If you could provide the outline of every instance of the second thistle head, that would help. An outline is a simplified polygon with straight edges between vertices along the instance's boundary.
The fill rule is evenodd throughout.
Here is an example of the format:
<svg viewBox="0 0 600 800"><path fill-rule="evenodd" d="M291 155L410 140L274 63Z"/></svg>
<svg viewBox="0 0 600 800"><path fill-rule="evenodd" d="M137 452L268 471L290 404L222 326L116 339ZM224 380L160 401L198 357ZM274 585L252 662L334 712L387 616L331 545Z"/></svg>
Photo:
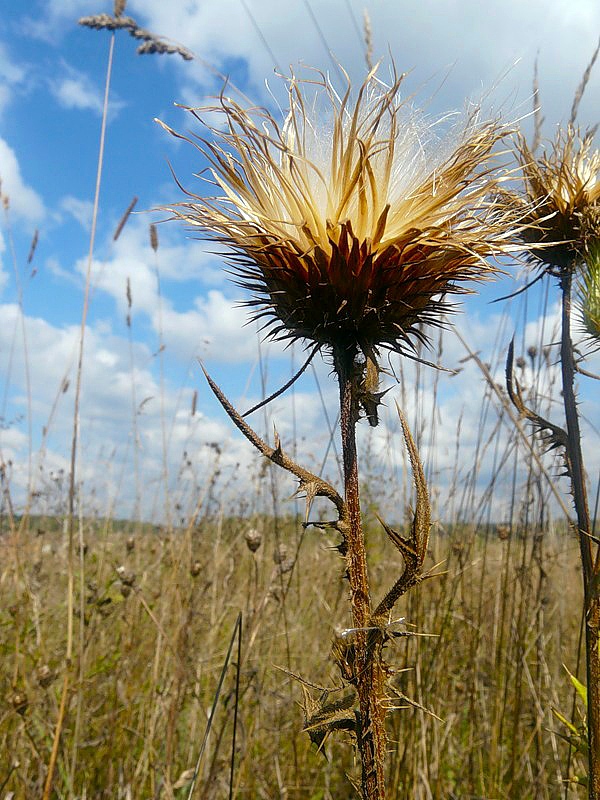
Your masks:
<svg viewBox="0 0 600 800"><path fill-rule="evenodd" d="M518 154L522 168L523 194L511 196L514 203L521 203L526 210L522 235L528 245L529 257L534 264L547 268L572 271L586 261L600 240L600 151L593 149L593 132L589 131L583 135L571 124L564 128L559 128L553 141L536 158L522 136L518 141Z"/></svg>
<svg viewBox="0 0 600 800"><path fill-rule="evenodd" d="M440 139L433 123L401 96L402 77L394 75L389 86L381 82L374 68L355 92L349 83L340 95L320 72L303 81L293 76L287 81L288 112L280 124L266 109L246 108L223 92L215 109L224 116L224 128L205 127L206 133L193 141L209 164L210 182L219 192L212 197L188 192L188 198L169 209L189 225L226 246L238 283L253 293L247 302L272 338L314 343L335 354L362 352L368 360L382 348L402 353L424 337L420 323L440 323L447 308L444 297L469 291L468 282L485 280L497 270L487 258L511 251L510 223L514 218L513 210L500 211L493 197L502 177L495 165L495 146L508 130L496 121L482 121L475 110ZM203 109L188 109L201 123Z"/></svg>

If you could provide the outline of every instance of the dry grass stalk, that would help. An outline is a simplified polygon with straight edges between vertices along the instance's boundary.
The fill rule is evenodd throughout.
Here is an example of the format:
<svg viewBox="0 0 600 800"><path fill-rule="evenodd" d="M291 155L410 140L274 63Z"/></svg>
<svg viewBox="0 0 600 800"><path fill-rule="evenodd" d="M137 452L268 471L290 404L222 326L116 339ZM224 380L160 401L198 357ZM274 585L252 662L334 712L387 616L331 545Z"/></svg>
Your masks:
<svg viewBox="0 0 600 800"><path fill-rule="evenodd" d="M600 53L600 37L598 43L598 44L585 70L579 85L576 90L573 101L569 123L574 126L576 120L580 104L599 53Z"/></svg>
<svg viewBox="0 0 600 800"><path fill-rule="evenodd" d="M75 567L74 546L77 453L84 344L90 297L91 273L98 213L100 188L102 175L108 104L116 30L128 30L132 36L139 34L138 38L153 41L154 35L141 31L133 19L122 15L126 3L117 0L114 7L115 17L104 14L81 18L79 24L96 30L105 29L111 31L105 86L94 201L80 330L78 359L76 369L74 406L69 479L68 532L68 571L69 575L67 611L67 636L63 685L58 717L55 725L52 748L43 789L43 800L50 800L66 710L66 702L72 679L71 667L74 650L74 571ZM186 60L192 59L191 54L183 48L165 44L165 49L157 52L177 52ZM117 239L132 207L132 203L115 234ZM77 747L74 747L70 768L73 773L76 765ZM79 622L81 642L84 622L82 617ZM156 41L159 46L162 40L157 36ZM80 670L82 664L80 652L79 657Z"/></svg>
<svg viewBox="0 0 600 800"><path fill-rule="evenodd" d="M370 17L367 9L364 9L363 14L363 26L365 50L365 59L367 67L369 71L373 69L373 52L372 29Z"/></svg>

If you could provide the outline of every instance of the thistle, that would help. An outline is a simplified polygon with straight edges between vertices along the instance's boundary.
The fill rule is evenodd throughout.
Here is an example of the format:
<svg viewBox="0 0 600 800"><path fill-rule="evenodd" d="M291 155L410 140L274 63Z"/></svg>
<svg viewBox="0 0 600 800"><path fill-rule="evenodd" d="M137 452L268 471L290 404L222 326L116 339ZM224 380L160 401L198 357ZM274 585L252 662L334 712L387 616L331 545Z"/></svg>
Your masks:
<svg viewBox="0 0 600 800"><path fill-rule="evenodd" d="M331 485L296 464L283 452L278 439L272 448L256 435L209 377L210 385L232 420L263 455L296 476L307 499L307 518L312 498L323 495L335 505L338 520L312 525L334 528L343 539L337 550L345 557L351 595L352 635L335 646L332 654L344 683L354 689L357 707L348 717L360 751L363 798L384 798L385 716L394 688L387 689L390 672L382 657L393 606L402 595L421 580L430 527L429 501L422 467L405 419L399 414L414 476L416 504L413 526L407 538L383 523L384 530L403 557L405 568L377 605L372 604L360 508L355 428L362 412L376 425L382 349L409 356L418 343L428 340L421 324L441 325L449 306L445 298L471 291L467 283L488 280L498 269L488 258L512 252L516 246L510 227L522 210L498 205L496 197L505 175L498 168L495 150L508 128L496 121L482 120L474 110L444 138L437 137L436 126L401 96L402 77L394 73L391 85L384 85L373 68L355 94L349 83L340 96L327 78L318 72L308 81L292 76L287 82L289 111L280 125L265 108L245 108L223 91L216 105L204 110L222 114L224 127L205 125L206 135L190 139L166 127L174 135L192 142L209 165L207 181L218 190L212 197L186 191L187 199L168 209L195 230L226 247L237 282L252 294L247 304L270 338L302 343L331 357L340 388L340 422L344 471L343 498ZM309 704L322 736L339 728L338 721ZM203 108L187 110L202 124Z"/></svg>
<svg viewBox="0 0 600 800"><path fill-rule="evenodd" d="M593 149L594 129L581 134L575 123L578 107L600 49L600 41L576 92L568 127L558 129L554 139L539 157L535 155L541 129L540 106L535 109L535 144L530 149L522 135L517 139L517 154L522 170L521 192L502 193L506 209L523 209L524 225L518 233L528 247L528 258L532 266L540 268L539 279L548 274L558 279L561 303L560 360L563 404L565 424L563 428L526 406L513 376L511 345L507 362L507 381L509 394L520 414L531 422L548 449L558 448L564 457L565 475L569 480L575 516L570 522L579 539L583 585L586 652L588 776L587 781L589 800L600 800L600 622L600 553L597 539L592 536L593 527L588 498L575 380L576 373L591 375L579 364L571 337L571 326L574 284L579 290L579 302L586 332L598 341L600 314L600 151ZM537 88L534 94L537 106Z"/></svg>
<svg viewBox="0 0 600 800"><path fill-rule="evenodd" d="M228 248L239 283L253 293L254 318L266 318L266 331L274 338L316 343L333 352L357 347L367 359L380 347L403 353L422 337L420 322L437 323L448 309L439 296L465 293L465 282L485 280L496 271L487 258L510 250L506 233L506 212L500 213L490 196L499 179L493 170L494 146L508 131L495 121L481 121L476 110L444 140L437 139L435 126L400 96L401 76L385 87L372 69L353 101L350 84L340 98L324 75L307 82L293 77L288 82L289 113L281 126L265 109L246 109L223 93L217 106L206 110L223 114L226 130L205 125L209 135L192 141L210 165L210 182L220 190L218 196L206 197L187 192L189 199L169 209L180 219ZM202 123L202 109L189 109L190 113ZM315 95L309 107L307 94Z"/></svg>
<svg viewBox="0 0 600 800"><path fill-rule="evenodd" d="M586 260L600 233L600 151L592 149L594 131L589 131L582 135L572 123L565 129L559 128L549 148L537 159L522 136L517 140L517 152L522 168L524 192L520 195L512 195L513 203L523 206L526 225L522 228L523 238L529 246L529 259L545 269L572 270Z"/></svg>

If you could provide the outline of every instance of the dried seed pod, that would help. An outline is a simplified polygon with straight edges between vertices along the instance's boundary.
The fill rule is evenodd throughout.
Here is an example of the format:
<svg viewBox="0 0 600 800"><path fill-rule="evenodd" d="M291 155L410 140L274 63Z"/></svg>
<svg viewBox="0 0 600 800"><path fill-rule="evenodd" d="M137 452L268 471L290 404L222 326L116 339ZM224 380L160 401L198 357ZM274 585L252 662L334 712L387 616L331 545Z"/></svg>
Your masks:
<svg viewBox="0 0 600 800"><path fill-rule="evenodd" d="M249 528L245 533L245 540L248 548L253 554L260 548L262 541L262 533L258 530L254 528Z"/></svg>
<svg viewBox="0 0 600 800"><path fill-rule="evenodd" d="M135 548L135 538L131 535L126 541L126 549L128 553L131 553Z"/></svg>
<svg viewBox="0 0 600 800"><path fill-rule="evenodd" d="M497 525L497 531L498 537L501 541L505 541L509 539L510 535L510 526L505 524Z"/></svg>
<svg viewBox="0 0 600 800"><path fill-rule="evenodd" d="M593 148L595 130L588 130L582 134L572 123L565 128L559 128L553 141L548 144L537 158L521 136L517 144L517 154L522 166L523 186L522 194L508 192L503 195L505 207L523 208L526 225L521 231L521 237L528 246L529 259L533 265L545 269L572 270L587 257L590 247L600 236L600 151Z"/></svg>
<svg viewBox="0 0 600 800"><path fill-rule="evenodd" d="M39 685L46 689L55 679L56 675L50 668L47 664L45 664L38 668L36 676Z"/></svg>
<svg viewBox="0 0 600 800"><path fill-rule="evenodd" d="M190 573L192 577L197 577L200 573L202 570L202 564L199 560L195 560L191 566L190 569Z"/></svg>
<svg viewBox="0 0 600 800"><path fill-rule="evenodd" d="M123 214L118 224L113 236L113 241L117 241L134 208L138 201L138 197L135 195L127 208Z"/></svg>
<svg viewBox="0 0 600 800"><path fill-rule="evenodd" d="M117 567L116 571L119 576L121 583L125 586L132 587L135 583L136 578L136 574L132 571L128 570L122 565Z"/></svg>
<svg viewBox="0 0 600 800"><path fill-rule="evenodd" d="M10 704L17 713L21 715L24 715L27 709L29 702L27 696L24 691L20 690L14 692L9 699Z"/></svg>

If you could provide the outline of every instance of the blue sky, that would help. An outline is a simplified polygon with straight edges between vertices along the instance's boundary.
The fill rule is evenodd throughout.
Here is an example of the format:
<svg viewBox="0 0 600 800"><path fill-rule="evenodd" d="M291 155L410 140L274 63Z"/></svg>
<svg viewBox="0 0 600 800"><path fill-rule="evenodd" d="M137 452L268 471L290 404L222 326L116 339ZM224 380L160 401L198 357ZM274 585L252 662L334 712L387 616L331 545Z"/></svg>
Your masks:
<svg viewBox="0 0 600 800"><path fill-rule="evenodd" d="M148 225L156 216L144 212L180 198L167 163L190 189L199 185L192 175L204 166L192 148L172 139L153 121L156 116L181 131L192 123L175 102L201 106L221 85L216 73L225 74L254 101L274 107L273 96L284 102L276 71L307 64L335 73L337 60L356 82L364 77L363 11L369 12L375 58L393 56L399 70L407 71L406 88L432 117L463 108L466 100L482 101L485 109L514 120L529 114L533 65L537 53L546 135L569 116L573 94L600 34L600 7L595 0L457 2L362 0L129 0L126 10L140 25L182 44L199 58L187 63L178 56L138 56L133 39L121 32L116 37L109 114L83 378L80 475L83 496L95 496L99 511L160 516L166 501L159 488L166 467L173 499L186 481L201 483L214 453L206 444L223 442L225 473L241 470L248 482L256 471L256 460L209 396L194 361L200 355L232 398L245 407L260 395L259 350L254 328L245 326L245 311L235 305L244 295L227 281L220 261L176 223L160 224L158 254L149 248ZM52 484L51 473L67 468L73 408L73 374L94 191L104 84L110 35L77 26L79 16L112 11L112 2L77 0L5 4L0 22L0 179L11 206L0 230L0 369L3 379L5 429L0 440L0 458L11 465L11 482L16 497L33 481L37 491ZM514 266L509 277L468 300L457 324L474 349L500 364L512 327L523 332L521 342L535 343L543 322L548 342L556 314L552 294L545 309L537 292L527 304L513 303L508 323L503 308L484 302L513 290L523 271ZM295 425L305 455L318 464L325 447L320 397L310 371L292 396L278 401L271 410L283 435L290 438ZM440 474L450 467L457 420L483 387L476 369L469 364L457 378L442 376L437 401L454 431L440 436L436 457ZM292 353L264 344L260 350L269 390L290 374ZM600 100L600 69L594 70L578 115L581 126L595 124ZM444 363L454 368L465 350L450 335L444 342ZM422 415L432 406L435 376L426 376L419 389ZM139 201L118 242L111 241L116 224L135 194ZM335 406L335 390L324 364L316 369L326 401ZM381 452L397 427L391 418L377 431ZM35 229L40 237L32 266L25 263ZM126 280L132 289L132 328L127 328ZM24 317L21 325L15 267L22 287ZM199 393L196 415L189 414L195 388ZM590 394L589 417L597 418L597 405ZM506 340L498 341L497 331L502 322ZM464 434L465 460L472 441ZM182 453L194 453L191 467ZM297 367L302 353L292 354Z"/></svg>

